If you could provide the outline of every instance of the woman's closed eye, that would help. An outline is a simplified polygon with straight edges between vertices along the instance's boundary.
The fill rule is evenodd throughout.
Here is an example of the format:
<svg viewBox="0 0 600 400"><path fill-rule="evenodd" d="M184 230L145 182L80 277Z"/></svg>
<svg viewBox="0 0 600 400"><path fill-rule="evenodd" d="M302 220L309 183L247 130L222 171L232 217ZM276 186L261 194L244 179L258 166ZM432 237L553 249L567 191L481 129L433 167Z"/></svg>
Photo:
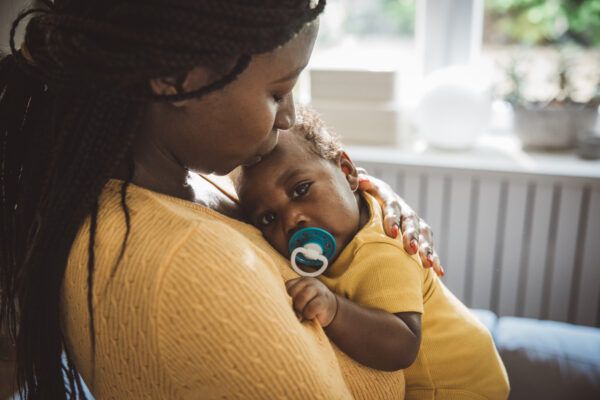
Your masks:
<svg viewBox="0 0 600 400"><path fill-rule="evenodd" d="M278 90L270 95L272 96L274 102L278 104L280 104L284 102L287 96L291 95L291 89L286 88L283 90Z"/></svg>
<svg viewBox="0 0 600 400"><path fill-rule="evenodd" d="M274 220L275 222L276 217L275 213L271 212L272 211L268 211L264 213L258 218L258 224L262 227L266 227L272 223Z"/></svg>
<svg viewBox="0 0 600 400"><path fill-rule="evenodd" d="M272 91L271 96L275 103L280 104L284 102L288 96L292 96L292 91L296 83L296 79L284 83L286 84L282 86L278 86Z"/></svg>
<svg viewBox="0 0 600 400"><path fill-rule="evenodd" d="M309 192L310 186L313 184L309 182L304 182L295 186L293 191L292 194L292 198L296 199L304 196Z"/></svg>

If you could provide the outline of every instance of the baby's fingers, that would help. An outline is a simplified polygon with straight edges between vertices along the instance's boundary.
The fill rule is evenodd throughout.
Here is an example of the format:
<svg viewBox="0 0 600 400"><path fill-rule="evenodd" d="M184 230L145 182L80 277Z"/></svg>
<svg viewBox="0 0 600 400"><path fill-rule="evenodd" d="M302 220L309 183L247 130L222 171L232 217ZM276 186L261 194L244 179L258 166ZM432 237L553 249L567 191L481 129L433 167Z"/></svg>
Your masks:
<svg viewBox="0 0 600 400"><path fill-rule="evenodd" d="M293 278L295 279L291 279L285 282L285 286L288 293L289 295L291 288L292 288L296 285L302 281L302 278Z"/></svg>
<svg viewBox="0 0 600 400"><path fill-rule="evenodd" d="M318 314L322 313L326 309L326 305L324 300L322 296L316 296L310 300L302 310L302 317L308 320L312 320L316 318Z"/></svg>
<svg viewBox="0 0 600 400"><path fill-rule="evenodd" d="M294 310L302 314L306 318L304 311L308 303L316 297L318 296L318 289L312 285L308 285L303 287L292 295L293 302L293 306Z"/></svg>

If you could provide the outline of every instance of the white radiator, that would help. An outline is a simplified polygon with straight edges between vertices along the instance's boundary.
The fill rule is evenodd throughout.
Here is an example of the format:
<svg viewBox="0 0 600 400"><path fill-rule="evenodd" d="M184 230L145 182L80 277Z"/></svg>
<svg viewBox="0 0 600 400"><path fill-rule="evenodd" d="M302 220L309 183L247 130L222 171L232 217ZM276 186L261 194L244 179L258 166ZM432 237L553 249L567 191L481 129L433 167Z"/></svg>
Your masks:
<svg viewBox="0 0 600 400"><path fill-rule="evenodd" d="M507 162L483 169L478 165L450 167L446 162L428 163L422 156L407 160L390 149L380 151L351 149L350 154L356 163L392 185L432 227L436 235L436 247L446 270L445 283L468 307L491 309L500 315L510 315L562 321L600 327L600 161L593 161L578 169L568 168L585 162L572 160L562 166L548 162L544 172L533 172L525 165L516 165L506 169Z"/></svg>

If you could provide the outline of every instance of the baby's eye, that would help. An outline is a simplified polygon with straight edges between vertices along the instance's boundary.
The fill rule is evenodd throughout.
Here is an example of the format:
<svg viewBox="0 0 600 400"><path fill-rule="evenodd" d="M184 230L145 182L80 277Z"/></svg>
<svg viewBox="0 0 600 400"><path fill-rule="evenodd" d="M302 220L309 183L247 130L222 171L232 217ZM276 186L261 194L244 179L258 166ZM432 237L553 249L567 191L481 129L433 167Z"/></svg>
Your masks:
<svg viewBox="0 0 600 400"><path fill-rule="evenodd" d="M307 194L311 185L311 183L307 182L299 184L295 187L293 192L292 197L295 198L301 197Z"/></svg>
<svg viewBox="0 0 600 400"><path fill-rule="evenodd" d="M265 227L267 226L274 221L276 217L274 213L272 212L265 212L259 219L259 225L263 227Z"/></svg>

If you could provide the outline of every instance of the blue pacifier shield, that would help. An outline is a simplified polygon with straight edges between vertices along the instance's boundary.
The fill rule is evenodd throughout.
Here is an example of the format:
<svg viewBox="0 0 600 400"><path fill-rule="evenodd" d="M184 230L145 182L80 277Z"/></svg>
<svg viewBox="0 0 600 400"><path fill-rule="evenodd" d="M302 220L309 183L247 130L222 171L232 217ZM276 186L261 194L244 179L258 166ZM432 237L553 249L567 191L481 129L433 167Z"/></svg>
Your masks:
<svg viewBox="0 0 600 400"><path fill-rule="evenodd" d="M288 249L291 254L296 248L304 246L309 243L314 243L320 246L323 252L323 254L330 262L335 253L336 247L336 240L328 231L318 228L311 227L307 228L303 228L294 233L294 235L289 239ZM312 267L319 267L323 264L318 260L311 260L306 258L301 254L296 255L296 262L299 264Z"/></svg>

